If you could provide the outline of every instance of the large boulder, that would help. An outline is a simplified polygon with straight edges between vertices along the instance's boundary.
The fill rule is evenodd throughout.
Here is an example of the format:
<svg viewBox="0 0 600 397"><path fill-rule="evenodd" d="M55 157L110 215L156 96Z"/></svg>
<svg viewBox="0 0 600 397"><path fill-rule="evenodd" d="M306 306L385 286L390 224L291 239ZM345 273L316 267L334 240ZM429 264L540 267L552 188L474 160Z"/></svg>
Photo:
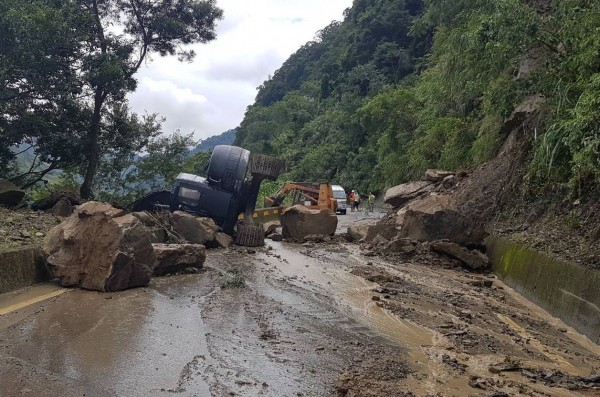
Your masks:
<svg viewBox="0 0 600 397"><path fill-rule="evenodd" d="M413 181L390 188L386 192L384 198L385 203L392 205L395 209L400 207L409 201L433 191L436 185L429 181Z"/></svg>
<svg viewBox="0 0 600 397"><path fill-rule="evenodd" d="M349 227L348 226L347 232L348 240L351 241L359 241L366 237L368 233L369 229L369 225L353 225Z"/></svg>
<svg viewBox="0 0 600 397"><path fill-rule="evenodd" d="M458 211L454 209L452 200L450 196L442 195L432 195L423 199L410 203L402 214L398 214L398 222L400 225L400 231L399 236L419 241L448 240L459 244L472 243L480 244L487 235L488 235L481 225L477 224Z"/></svg>
<svg viewBox="0 0 600 397"><path fill-rule="evenodd" d="M19 189L16 185L9 181L0 178L0 205L2 205L10 207L15 206L21 202L25 195L25 191Z"/></svg>
<svg viewBox="0 0 600 397"><path fill-rule="evenodd" d="M432 194L428 196L414 200L396 212L396 225L402 226L406 213L410 210L429 213L432 214L438 211L443 211L449 209L454 209L454 205L452 197L448 195L442 195Z"/></svg>
<svg viewBox="0 0 600 397"><path fill-rule="evenodd" d="M301 205L296 205L287 209L281 216L282 234L285 239L303 240L305 236L310 235L319 234L326 236L335 234L338 221L336 214L332 211L328 209L321 210L315 209L309 209Z"/></svg>
<svg viewBox="0 0 600 397"><path fill-rule="evenodd" d="M444 254L461 261L465 265L471 269L478 270L488 267L489 263L489 258L484 254L475 250L471 251L455 243L444 241L435 241L430 244L430 247L433 251Z"/></svg>
<svg viewBox="0 0 600 397"><path fill-rule="evenodd" d="M206 246L199 244L152 244L156 258L156 264L154 268L154 275L159 276L179 272L185 269L191 268L196 269L201 269L206 258Z"/></svg>
<svg viewBox="0 0 600 397"><path fill-rule="evenodd" d="M141 211L139 212L132 212L131 214L143 223L146 227L150 227L150 228L158 226L158 222L156 218L146 211Z"/></svg>
<svg viewBox="0 0 600 397"><path fill-rule="evenodd" d="M52 208L51 210L52 214L63 218L71 216L73 213L75 208L68 199L64 198L63 198L56 202L56 203Z"/></svg>
<svg viewBox="0 0 600 397"><path fill-rule="evenodd" d="M175 234L182 237L187 242L193 244L204 244L208 242L213 241L218 230L218 227L213 220L209 218L197 217L185 212L177 211L172 214L171 224Z"/></svg>
<svg viewBox="0 0 600 397"><path fill-rule="evenodd" d="M277 229L277 228L281 226L279 221L272 221L264 224L263 225L265 233L265 236L269 236L270 234L275 232Z"/></svg>
<svg viewBox="0 0 600 397"><path fill-rule="evenodd" d="M398 234L398 230L392 225L385 223L378 223L374 225L369 225L364 241L368 242L372 242L378 235L382 237L389 241L394 238Z"/></svg>
<svg viewBox="0 0 600 397"><path fill-rule="evenodd" d="M416 244L412 240L403 238L398 238L396 237L389 242L386 247L386 250L395 253L410 254L416 252Z"/></svg>
<svg viewBox="0 0 600 397"><path fill-rule="evenodd" d="M49 210L54 208L61 201L65 204L72 206L76 206L82 203L79 192L74 189L59 189L51 192L49 196L43 198L32 203L31 208L35 210Z"/></svg>
<svg viewBox="0 0 600 397"><path fill-rule="evenodd" d="M148 229L135 217L107 204L92 201L79 206L73 214L49 232L44 241L43 249L49 265L55 276L59 278L62 285L101 291L117 291L129 288L148 285L153 272L155 257L151 243Z"/></svg>
<svg viewBox="0 0 600 397"><path fill-rule="evenodd" d="M433 182L438 182L443 181L446 177L454 175L454 172L440 170L432 169L428 169L425 174L425 180Z"/></svg>

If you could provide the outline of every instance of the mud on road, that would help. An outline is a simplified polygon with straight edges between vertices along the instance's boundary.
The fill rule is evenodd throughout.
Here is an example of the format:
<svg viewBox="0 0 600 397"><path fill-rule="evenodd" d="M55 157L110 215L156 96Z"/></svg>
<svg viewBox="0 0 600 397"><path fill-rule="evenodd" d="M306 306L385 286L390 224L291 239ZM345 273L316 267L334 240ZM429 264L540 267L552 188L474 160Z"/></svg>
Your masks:
<svg viewBox="0 0 600 397"><path fill-rule="evenodd" d="M363 257L358 246L338 240L333 243L303 245L271 242L263 249L236 248L210 251L203 273L152 279L151 287L110 294L73 290L0 317L0 395L73 396L379 396L600 396L600 348L519 296L492 276L476 275L457 269L407 261L397 257ZM351 214L340 222L354 222L358 216Z"/></svg>

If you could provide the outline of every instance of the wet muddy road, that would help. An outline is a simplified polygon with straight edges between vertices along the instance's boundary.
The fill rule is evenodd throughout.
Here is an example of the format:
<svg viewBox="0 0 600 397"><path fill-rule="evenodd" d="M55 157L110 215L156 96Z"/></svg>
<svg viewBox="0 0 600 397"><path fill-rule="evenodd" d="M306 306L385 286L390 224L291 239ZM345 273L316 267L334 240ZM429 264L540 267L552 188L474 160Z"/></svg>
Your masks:
<svg viewBox="0 0 600 397"><path fill-rule="evenodd" d="M359 246L342 242L306 245L269 242L267 248L254 251L241 248L210 251L203 273L155 278L148 288L105 294L46 285L0 297L0 396L427 396L600 396L600 348L525 300L492 277L467 273L461 270L414 263L398 257L364 257ZM340 217L340 229L365 214L350 214Z"/></svg>

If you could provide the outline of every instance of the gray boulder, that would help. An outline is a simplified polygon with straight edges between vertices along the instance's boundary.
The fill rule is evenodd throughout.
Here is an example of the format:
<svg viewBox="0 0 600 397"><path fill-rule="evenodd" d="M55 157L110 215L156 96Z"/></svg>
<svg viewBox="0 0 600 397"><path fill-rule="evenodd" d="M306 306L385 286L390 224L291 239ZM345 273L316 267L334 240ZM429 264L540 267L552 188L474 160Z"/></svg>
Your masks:
<svg viewBox="0 0 600 397"><path fill-rule="evenodd" d="M455 243L447 241L435 241L430 244L430 247L433 251L447 255L460 261L469 268L473 270L479 270L488 267L490 263L489 258L484 254L476 250L472 251Z"/></svg>
<svg viewBox="0 0 600 397"><path fill-rule="evenodd" d="M153 274L159 276L179 272L187 268L201 269L206 258L206 249L204 245L198 244L152 244L153 249L156 257L156 262Z"/></svg>
<svg viewBox="0 0 600 397"><path fill-rule="evenodd" d="M204 244L215 239L215 236L219 228L211 218L196 217L186 212L177 211L172 214L171 222L173 231L176 235L180 236L187 242L193 244Z"/></svg>
<svg viewBox="0 0 600 397"><path fill-rule="evenodd" d="M395 225L391 225L384 223L379 223L374 225L370 225L364 240L367 242L372 242L379 236L383 237L384 239L389 240L393 239L398 234L398 230L393 226Z"/></svg>
<svg viewBox="0 0 600 397"><path fill-rule="evenodd" d="M390 252L396 253L409 254L415 252L416 248L415 244L412 240L404 238L393 238L386 247L386 250Z"/></svg>
<svg viewBox="0 0 600 397"><path fill-rule="evenodd" d="M460 244L471 243L480 244L488 235L482 227L475 224L462 214L454 210L446 210L430 213L408 210L404 217L404 219L399 236L408 238L419 241L431 241L441 239L446 239Z"/></svg>
<svg viewBox="0 0 600 397"><path fill-rule="evenodd" d="M472 243L481 243L488 234L485 231L481 225L476 224L463 214L454 209L452 200L449 196L439 195L432 195L409 204L403 214L399 214L398 221L400 225L399 237L403 237L419 241L448 240L459 244Z"/></svg>
<svg viewBox="0 0 600 397"><path fill-rule="evenodd" d="M68 199L62 198L60 198L52 208L51 210L52 214L63 218L71 216L73 213L75 208Z"/></svg>
<svg viewBox="0 0 600 397"><path fill-rule="evenodd" d="M366 237L369 230L369 226L367 225L353 225L349 227L348 226L347 232L348 240L351 241L359 241Z"/></svg>
<svg viewBox="0 0 600 397"><path fill-rule="evenodd" d="M384 197L384 202L391 205L395 208L399 208L400 207L409 201L433 191L436 185L429 181L413 181L393 187L387 190Z"/></svg>
<svg viewBox="0 0 600 397"><path fill-rule="evenodd" d="M425 180L430 181L435 183L438 182L443 181L446 177L454 175L454 172L440 170L432 169L428 169L425 174Z"/></svg>
<svg viewBox="0 0 600 397"><path fill-rule="evenodd" d="M217 232L215 236L214 242L218 249L219 248L229 248L230 246L233 242L233 238L230 236L226 234L221 232Z"/></svg>

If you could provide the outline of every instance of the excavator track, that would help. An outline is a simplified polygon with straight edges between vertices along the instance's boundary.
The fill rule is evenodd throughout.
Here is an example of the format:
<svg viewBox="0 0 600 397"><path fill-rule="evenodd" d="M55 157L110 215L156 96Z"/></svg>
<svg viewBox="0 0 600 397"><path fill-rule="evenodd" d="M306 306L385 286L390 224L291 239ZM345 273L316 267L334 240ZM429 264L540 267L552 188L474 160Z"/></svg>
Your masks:
<svg viewBox="0 0 600 397"><path fill-rule="evenodd" d="M283 170L285 165L283 161L277 158L270 156L257 154L259 155L251 155L249 163L249 171L253 178L259 178L263 179L276 180Z"/></svg>
<svg viewBox="0 0 600 397"><path fill-rule="evenodd" d="M241 222L237 224L236 243L238 245L249 247L257 247L264 246L264 242L265 238L264 233L264 229L262 224L246 224Z"/></svg>

